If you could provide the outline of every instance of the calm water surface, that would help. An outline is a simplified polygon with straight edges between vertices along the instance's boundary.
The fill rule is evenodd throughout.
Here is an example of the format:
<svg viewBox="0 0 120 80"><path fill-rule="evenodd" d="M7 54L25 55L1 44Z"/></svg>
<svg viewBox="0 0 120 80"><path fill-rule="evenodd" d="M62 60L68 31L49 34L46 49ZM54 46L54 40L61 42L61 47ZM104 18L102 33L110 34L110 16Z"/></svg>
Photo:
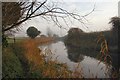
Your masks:
<svg viewBox="0 0 120 80"><path fill-rule="evenodd" d="M108 72L109 74L109 71L107 71L107 68L105 64L101 62L98 66L99 60L95 59L97 58L91 57L90 56L74 51L70 51L73 49L70 49L66 48L66 47L62 41L60 41L58 42L49 44L40 46L39 47L42 51L44 55L44 52L47 50L51 50L52 54L53 55L48 55L48 58L52 57L53 61L54 60L57 58L58 61L62 63L66 63L68 66L70 70L74 71L75 69L78 65L79 63L79 69L81 69L83 73L85 78L90 78L94 76L95 77L97 76L99 78L108 78L109 76L110 75L106 75L104 74ZM90 53L92 53L91 51Z"/></svg>

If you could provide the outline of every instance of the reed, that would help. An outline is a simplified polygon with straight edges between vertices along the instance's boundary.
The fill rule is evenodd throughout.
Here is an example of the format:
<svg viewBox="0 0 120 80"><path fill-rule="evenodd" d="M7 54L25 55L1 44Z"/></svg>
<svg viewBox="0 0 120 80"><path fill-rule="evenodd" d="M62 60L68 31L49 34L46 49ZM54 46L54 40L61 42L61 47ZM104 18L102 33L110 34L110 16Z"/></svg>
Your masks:
<svg viewBox="0 0 120 80"><path fill-rule="evenodd" d="M47 52L49 51L45 51L45 54L42 54L41 51L38 47L38 43L41 43L39 45L42 43L42 40L39 42L39 40L36 40L31 39L23 41L22 46L24 47L25 51L24 55L26 59L27 59L29 64L31 65L30 72L31 73L33 73L37 71L38 70L42 77L45 78L73 78L77 77L81 78L83 77L81 73L81 70L77 70L77 67L76 70L73 72L69 70L67 64L61 63L58 62L57 59L55 60L52 59L52 57L50 58L51 59L45 60L46 55L51 55L52 53L51 51ZM43 43L47 41L48 41L50 40L45 40L43 39L44 40Z"/></svg>

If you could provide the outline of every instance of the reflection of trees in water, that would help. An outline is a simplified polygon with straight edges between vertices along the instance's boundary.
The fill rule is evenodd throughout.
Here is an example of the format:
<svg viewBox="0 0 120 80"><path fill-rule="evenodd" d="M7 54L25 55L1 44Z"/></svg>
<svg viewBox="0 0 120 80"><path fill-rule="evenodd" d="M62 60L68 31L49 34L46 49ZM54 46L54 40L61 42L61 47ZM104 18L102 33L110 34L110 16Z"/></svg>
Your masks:
<svg viewBox="0 0 120 80"><path fill-rule="evenodd" d="M85 55L86 56L87 56L95 58L97 57L97 53L98 53L100 52L93 50L95 49L91 49L91 50L87 48L77 47L70 45L65 45L67 49L68 57L71 61L75 62L79 62L83 60Z"/></svg>
<svg viewBox="0 0 120 80"><path fill-rule="evenodd" d="M87 56L97 59L97 56L99 52L97 51L93 52L89 52L89 51L88 49L86 53L85 48L83 52L82 48L78 47L76 47L69 45L65 45L67 49L68 57L71 61L76 62L82 62L80 61L84 60L84 55ZM116 53L110 53L112 60L112 65L111 63L113 71L115 70L119 72L120 65L119 64L119 59L120 55Z"/></svg>
<svg viewBox="0 0 120 80"><path fill-rule="evenodd" d="M77 48L67 47L68 58L72 61L75 62L81 62L84 58L84 56L77 51L78 49Z"/></svg>
<svg viewBox="0 0 120 80"><path fill-rule="evenodd" d="M119 65L120 59L120 54L118 53L113 53L112 55L111 53L112 62L111 66L112 64L112 71L115 72L115 71L120 74L120 63Z"/></svg>
<svg viewBox="0 0 120 80"><path fill-rule="evenodd" d="M84 58L84 56L79 53L73 52L75 53L68 53L68 57L71 61L76 62L81 62Z"/></svg>

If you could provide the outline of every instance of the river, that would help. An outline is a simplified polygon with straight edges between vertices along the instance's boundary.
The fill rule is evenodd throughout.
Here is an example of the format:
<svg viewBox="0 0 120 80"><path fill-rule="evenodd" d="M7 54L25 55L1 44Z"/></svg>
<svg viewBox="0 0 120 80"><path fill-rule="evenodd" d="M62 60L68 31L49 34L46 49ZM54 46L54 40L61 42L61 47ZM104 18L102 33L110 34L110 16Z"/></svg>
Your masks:
<svg viewBox="0 0 120 80"><path fill-rule="evenodd" d="M105 65L102 61L99 65L98 62L99 64L99 60L94 57L92 57L86 54L79 53L79 51L77 52L71 49L68 49L64 44L64 42L60 41L59 41L55 43L52 43L44 45L39 46L39 47L42 51L43 55L46 50L50 50L52 53L52 54L47 56L50 58L51 56L54 61L57 57L57 61L61 63L65 63L67 64L69 69L73 71L75 70L78 65L79 65L79 69L81 69L85 78L91 78L95 77L100 78L109 78L109 76L110 70L108 70L106 64ZM91 51L90 53L92 53ZM110 68L111 70L111 67Z"/></svg>

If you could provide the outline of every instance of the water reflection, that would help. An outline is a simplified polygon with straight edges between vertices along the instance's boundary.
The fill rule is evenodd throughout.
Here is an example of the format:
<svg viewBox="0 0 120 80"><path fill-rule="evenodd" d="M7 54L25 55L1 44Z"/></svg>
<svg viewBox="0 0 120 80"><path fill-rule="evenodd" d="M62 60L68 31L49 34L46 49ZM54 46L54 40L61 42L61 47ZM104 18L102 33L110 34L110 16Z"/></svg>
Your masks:
<svg viewBox="0 0 120 80"><path fill-rule="evenodd" d="M76 48L72 47L67 47L68 58L72 61L77 63L78 62L82 62L80 61L84 60L84 56L78 52Z"/></svg>
<svg viewBox="0 0 120 80"><path fill-rule="evenodd" d="M89 78L94 77L91 75L97 76L99 78L104 78L109 77L109 75L105 75L106 69L106 65L103 63L101 62L98 66L99 59L98 61L95 57L95 55L98 55L94 53L81 53L81 49L80 48L76 48L71 46L65 46L63 42L60 41L60 42L48 44L46 45L40 46L40 49L44 50L43 51L47 48L48 49L50 49L53 54L54 55L48 56L49 57L53 56L51 57L54 59L56 59L57 56L57 60L62 63L66 63L68 66L70 70L75 70L75 68L80 62L80 68L82 68L83 72L85 78Z"/></svg>
<svg viewBox="0 0 120 80"><path fill-rule="evenodd" d="M72 61L75 62L80 62L85 59L85 56L90 57L95 59L99 59L97 57L99 53L100 52L94 49L93 50L92 52L91 52L87 50L87 52L82 50L80 47L76 47L69 45L65 45L67 49L68 58ZM108 65L112 68L109 68L110 73L116 72L119 73L120 65L119 64L120 60L119 62L120 54L116 52L116 53L111 52L109 53L112 60L112 64L106 63L108 64L106 65L110 64Z"/></svg>

